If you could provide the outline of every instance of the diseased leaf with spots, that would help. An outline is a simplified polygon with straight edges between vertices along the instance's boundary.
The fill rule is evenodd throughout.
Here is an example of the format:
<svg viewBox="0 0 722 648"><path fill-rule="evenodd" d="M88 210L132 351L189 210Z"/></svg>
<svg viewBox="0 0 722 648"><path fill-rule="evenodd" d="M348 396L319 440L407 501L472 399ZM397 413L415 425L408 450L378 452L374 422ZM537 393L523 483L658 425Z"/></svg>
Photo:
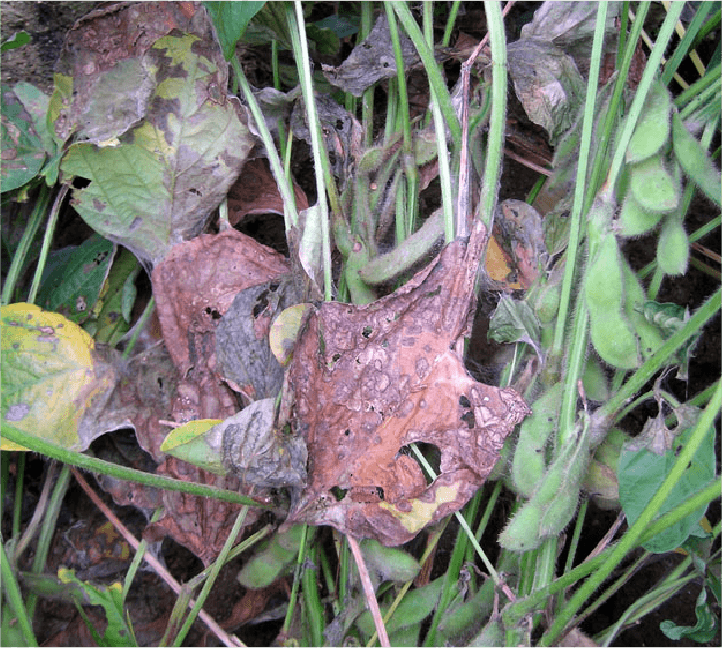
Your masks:
<svg viewBox="0 0 722 648"><path fill-rule="evenodd" d="M113 243L97 235L93 236L78 247L61 249L54 253L44 275L37 297L37 304L48 310L58 312L74 322L79 324L88 319L100 296L114 258L115 247Z"/></svg>
<svg viewBox="0 0 722 648"><path fill-rule="evenodd" d="M452 242L429 265L395 293L364 306L327 301L311 311L287 372L294 398L291 431L302 434L309 448L309 484L292 508L286 523L328 524L359 538L374 538L388 546L401 544L413 538L421 529L462 507L489 475L499 455L505 437L530 411L516 391L480 384L468 375L462 362L463 342L474 298L473 285L486 233L481 221L476 221L470 240ZM429 485L417 461L408 455L405 447L417 441L435 446L440 453L439 476Z"/></svg>
<svg viewBox="0 0 722 648"><path fill-rule="evenodd" d="M15 93L7 86L3 85L1 95L2 106L0 112L2 135L2 161L1 172L3 192L14 190L22 186L35 177L43 166L46 158L46 152L43 140L36 130L32 117L19 100Z"/></svg>
<svg viewBox="0 0 722 648"><path fill-rule="evenodd" d="M41 437L71 450L86 450L93 440L108 431L88 421L106 402L115 384L117 373L115 367L98 353L91 337L79 327L61 315L44 311L36 305L19 303L2 307L2 420L31 435ZM19 449L4 442L2 449Z"/></svg>
<svg viewBox="0 0 722 648"><path fill-rule="evenodd" d="M252 145L252 136L239 117L240 107L236 100L226 97L222 83L226 75L219 70L211 47L193 35L174 32L157 40L142 57L142 67L155 82L141 124L119 137L117 146L98 147L85 142L71 146L60 167L64 174L81 176L91 181L88 187L74 190L74 207L96 231L130 249L142 260L155 263L163 258L175 243L192 238L199 234L211 213L224 197L238 174ZM126 63L128 73L136 74L137 70Z"/></svg>

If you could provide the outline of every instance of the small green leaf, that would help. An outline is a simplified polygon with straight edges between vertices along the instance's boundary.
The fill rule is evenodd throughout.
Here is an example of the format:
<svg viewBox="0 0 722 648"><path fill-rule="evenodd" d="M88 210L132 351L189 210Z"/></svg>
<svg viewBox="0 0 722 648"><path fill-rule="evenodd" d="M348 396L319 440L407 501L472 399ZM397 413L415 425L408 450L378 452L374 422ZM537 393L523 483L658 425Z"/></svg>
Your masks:
<svg viewBox="0 0 722 648"><path fill-rule="evenodd" d="M314 307L310 304L302 303L290 307L281 312L271 326L269 334L269 343L271 351L281 366L287 366L292 357L298 335L306 321L308 315Z"/></svg>
<svg viewBox="0 0 722 648"><path fill-rule="evenodd" d="M620 457L618 472L621 504L631 526L637 519L663 482L676 461L677 454L688 440L695 423L686 413L683 418L685 429L670 431L663 427L663 422L656 419L649 422L640 436L626 443ZM691 462L658 513L662 516L715 479L715 455L713 434L711 428ZM662 532L644 544L646 550L656 553L665 553L679 547L698 525L705 511L704 506L688 515L678 523ZM655 438L665 440L665 451L655 442ZM649 439L646 447L641 447L642 435Z"/></svg>
<svg viewBox="0 0 722 648"><path fill-rule="evenodd" d="M0 44L0 52L4 52L13 49L21 47L31 42L31 37L29 33L23 30L15 33Z"/></svg>
<svg viewBox="0 0 722 648"><path fill-rule="evenodd" d="M222 449L219 444L212 444L208 438L207 433L223 421L214 419L192 420L171 431L166 437L160 447L160 451L165 452L176 458L200 467L215 474L225 474L229 471L223 465Z"/></svg>
<svg viewBox="0 0 722 648"><path fill-rule="evenodd" d="M62 583L73 584L82 591L86 600L92 605L102 606L105 611L107 622L107 626L103 635L99 634L98 630L91 625L88 618L83 614L84 619L99 646L133 646L137 645L132 627L126 621L123 609L122 588L121 583L114 583L108 586L95 586L89 581L82 581L77 578L74 570L61 568L57 574ZM80 602L76 603L80 610Z"/></svg>
<svg viewBox="0 0 722 648"><path fill-rule="evenodd" d="M687 640L692 640L703 644L712 641L717 631L718 622L717 618L706 601L706 588L703 587L697 599L695 609L697 621L694 626L679 626L670 620L666 620L660 623L660 630L670 639L674 641Z"/></svg>
<svg viewBox="0 0 722 648"><path fill-rule="evenodd" d="M235 51L236 43L242 38L247 26L250 21L263 6L265 2L250 1L238 2L216 1L205 1L204 4L214 24L225 59L229 62Z"/></svg>
<svg viewBox="0 0 722 648"><path fill-rule="evenodd" d="M37 297L37 304L48 310L58 312L78 324L88 319L97 302L113 261L115 247L113 243L96 234L79 246L71 248L64 248L53 253L46 268Z"/></svg>
<svg viewBox="0 0 722 648"><path fill-rule="evenodd" d="M94 337L97 342L114 347L129 329L131 316L131 310L134 304L136 295L135 279L139 274L141 267L136 258L129 250L122 248L120 253L114 261L107 278L104 289L96 309L97 313L97 331Z"/></svg>
<svg viewBox="0 0 722 648"><path fill-rule="evenodd" d="M518 301L503 295L490 320L488 338L500 343L511 343L519 341L528 343L541 357L540 340L541 331L539 321L530 306L526 302Z"/></svg>

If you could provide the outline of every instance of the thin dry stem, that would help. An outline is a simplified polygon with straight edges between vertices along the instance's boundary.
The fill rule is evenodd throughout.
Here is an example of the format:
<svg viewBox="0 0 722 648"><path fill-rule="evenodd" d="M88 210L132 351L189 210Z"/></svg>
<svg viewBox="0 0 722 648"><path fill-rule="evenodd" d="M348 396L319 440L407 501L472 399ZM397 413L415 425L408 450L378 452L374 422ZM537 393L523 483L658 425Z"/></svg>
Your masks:
<svg viewBox="0 0 722 648"><path fill-rule="evenodd" d="M359 573L368 605L372 615L381 646L388 647L390 646L389 638L385 627L383 621L370 577L358 543L352 536L348 535L347 539L359 571Z"/></svg>
<svg viewBox="0 0 722 648"><path fill-rule="evenodd" d="M116 529L137 552L139 543L133 535L97 495L76 468L71 468L72 473L79 484L90 498L111 522ZM238 638L227 633L220 626L207 612L201 610L199 616L207 626L225 646L234 647L246 646ZM181 586L158 560L146 551L143 556L146 561L178 596L181 591ZM189 610L195 606L195 598L188 601Z"/></svg>

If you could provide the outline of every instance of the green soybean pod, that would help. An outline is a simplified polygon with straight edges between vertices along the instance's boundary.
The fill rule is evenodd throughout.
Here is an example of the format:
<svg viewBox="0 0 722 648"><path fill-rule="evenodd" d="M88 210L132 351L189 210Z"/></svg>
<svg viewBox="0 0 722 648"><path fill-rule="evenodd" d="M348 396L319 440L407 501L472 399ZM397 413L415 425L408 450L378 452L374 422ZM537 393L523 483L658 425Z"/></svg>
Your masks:
<svg viewBox="0 0 722 648"><path fill-rule="evenodd" d="M526 497L530 497L543 477L546 466L545 448L549 438L555 428L561 402L563 383L558 382L542 394L534 403L532 408L533 413L525 419L521 426L512 464L511 471L512 480L515 490Z"/></svg>
<svg viewBox="0 0 722 648"><path fill-rule="evenodd" d="M643 111L632 135L626 153L626 161L631 162L637 162L649 158L660 150L665 144L669 138L670 130L670 114L672 105L669 93L665 85L658 80L651 86L644 103Z"/></svg>
<svg viewBox="0 0 722 648"><path fill-rule="evenodd" d="M672 119L673 147L675 156L688 176L692 179L708 198L715 202L718 206L722 206L722 199L720 190L721 180L720 171L716 169L708 153L696 139L685 127L678 113L674 112Z"/></svg>
<svg viewBox="0 0 722 648"><path fill-rule="evenodd" d="M619 217L620 235L627 237L633 237L642 235L652 230L660 221L663 213L648 211L642 208L636 201L632 193L628 192L623 202Z"/></svg>
<svg viewBox="0 0 722 648"><path fill-rule="evenodd" d="M617 310L621 309L623 301L623 291L622 258L614 234L608 231L598 243L595 256L591 260L585 272L584 285L585 300L590 312Z"/></svg>
<svg viewBox="0 0 722 648"><path fill-rule="evenodd" d="M676 209L679 203L681 192L679 180L667 171L661 153L629 166L630 173L629 190L642 209L652 212L666 213Z"/></svg>
<svg viewBox="0 0 722 648"><path fill-rule="evenodd" d="M657 249L657 260L660 270L669 275L681 275L686 272L689 260L689 238L684 228L682 218L675 214L666 216L661 229Z"/></svg>
<svg viewBox="0 0 722 648"><path fill-rule="evenodd" d="M571 485L569 487L560 492L556 496L543 511L540 519L539 534L544 538L555 536L561 533L571 520L575 514L579 499L579 488Z"/></svg>
<svg viewBox="0 0 722 648"><path fill-rule="evenodd" d="M539 533L539 527L541 516L541 509L530 500L523 505L515 514L502 532L499 538L499 542L502 547L514 551L526 551L538 547L542 539Z"/></svg>
<svg viewBox="0 0 722 648"><path fill-rule="evenodd" d="M594 314L590 308L590 335L593 346L603 361L620 369L635 369L639 364L638 346L637 337L620 311L598 309Z"/></svg>

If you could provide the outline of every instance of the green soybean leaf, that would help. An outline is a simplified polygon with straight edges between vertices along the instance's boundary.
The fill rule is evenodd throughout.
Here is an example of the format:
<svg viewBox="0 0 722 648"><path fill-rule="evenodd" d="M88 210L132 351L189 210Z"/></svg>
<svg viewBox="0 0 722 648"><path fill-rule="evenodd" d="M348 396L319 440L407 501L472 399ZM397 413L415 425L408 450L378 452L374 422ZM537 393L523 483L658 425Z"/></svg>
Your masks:
<svg viewBox="0 0 722 648"><path fill-rule="evenodd" d="M236 44L243 36L249 22L263 6L265 2L248 1L240 2L214 1L205 1L204 4L214 24L225 59L229 62L234 53Z"/></svg>
<svg viewBox="0 0 722 648"><path fill-rule="evenodd" d="M23 30L15 33L7 39L3 41L0 47L0 51L2 52L21 47L31 42L31 37L29 33Z"/></svg>
<svg viewBox="0 0 722 648"><path fill-rule="evenodd" d="M660 155L654 155L629 167L630 179L630 184L629 188L639 206L646 211L663 213L673 211L677 206L679 201L681 189L677 180L666 169Z"/></svg>
<svg viewBox="0 0 722 648"><path fill-rule="evenodd" d="M621 503L630 525L634 523L658 489L676 461L677 454L688 440L699 412L695 409L693 413L677 414L684 422L678 426L684 430L668 430L661 419L650 419L639 437L626 443L620 457L618 472ZM713 434L711 428L694 457L660 510L660 516L671 510L715 479L715 469L716 465ZM679 547L698 526L706 510L702 507L648 541L643 546L649 551L656 553L665 553Z"/></svg>
<svg viewBox="0 0 722 648"><path fill-rule="evenodd" d="M540 339L541 333L539 321L530 306L526 302L518 301L503 295L490 320L488 338L501 343L508 343L520 341L529 344L537 353L541 357Z"/></svg>
<svg viewBox="0 0 722 648"><path fill-rule="evenodd" d="M94 336L97 342L114 347L130 328L131 310L135 302L137 292L135 284L135 280L140 271L141 267L136 258L129 250L123 248L113 263L102 294L100 306L95 323L95 331Z"/></svg>
<svg viewBox="0 0 722 648"><path fill-rule="evenodd" d="M176 458L200 467L205 470L213 473L223 475L229 472L223 465L222 449L219 444L210 443L208 439L208 432L223 421L213 419L192 420L183 425L172 430L166 437L160 447L161 451L167 453Z"/></svg>
<svg viewBox="0 0 722 648"><path fill-rule="evenodd" d="M102 637L84 613L83 617L98 646L137 646L132 628L126 620L123 608L122 584L118 582L107 586L95 586L89 581L82 581L77 578L74 570L61 568L57 574L62 583L74 585L79 590L77 598L86 601L91 605L101 606L106 613L107 626ZM76 605L81 609L79 600Z"/></svg>
<svg viewBox="0 0 722 648"><path fill-rule="evenodd" d="M44 274L37 298L37 303L46 310L59 312L75 323L80 324L89 318L104 285L114 258L114 244L96 234L78 247L60 249L53 254Z"/></svg>
<svg viewBox="0 0 722 648"><path fill-rule="evenodd" d="M672 104L666 86L660 81L656 81L651 87L645 101L643 110L629 143L626 153L626 160L631 163L640 161L649 158L660 150L668 140L670 131L670 113Z"/></svg>
<svg viewBox="0 0 722 648"><path fill-rule="evenodd" d="M709 199L713 200L718 206L722 205L721 190L721 180L720 171L716 169L710 157L701 145L685 127L678 113L675 112L672 118L673 148L675 156L688 176L693 180Z"/></svg>
<svg viewBox="0 0 722 648"><path fill-rule="evenodd" d="M717 618L706 601L706 588L703 587L697 599L695 609L697 621L694 626L680 626L670 620L666 620L660 623L660 630L670 639L674 641L687 640L692 640L702 644L712 641L717 631L718 622Z"/></svg>

